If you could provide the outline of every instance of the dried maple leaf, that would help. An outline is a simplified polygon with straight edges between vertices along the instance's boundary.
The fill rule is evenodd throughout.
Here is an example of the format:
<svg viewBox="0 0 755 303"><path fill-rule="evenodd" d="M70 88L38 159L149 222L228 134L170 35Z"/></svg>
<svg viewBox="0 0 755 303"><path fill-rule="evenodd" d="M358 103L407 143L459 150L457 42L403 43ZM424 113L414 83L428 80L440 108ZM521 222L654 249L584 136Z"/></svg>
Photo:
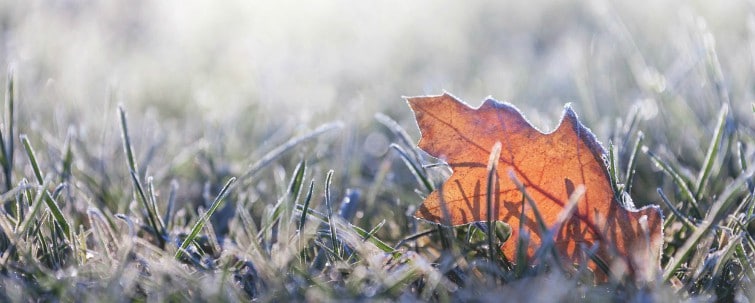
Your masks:
<svg viewBox="0 0 755 303"><path fill-rule="evenodd" d="M441 188L430 193L414 216L430 221L455 225L487 220L487 163L494 145L499 142L501 147L492 199L492 219L507 222L512 228L512 239L516 239L521 228L530 234L528 254L531 258L543 241L544 234L539 226L532 208L524 204L525 194L534 202L548 228L557 227L552 234L555 248L561 253L565 262L576 263L589 260L587 250L595 246L594 255L617 272L625 271L639 280L652 280L660 267L660 254L662 243L662 214L657 206L635 209L631 201L619 203L609 179L604 150L590 131L578 121L576 114L567 106L559 126L551 133L543 133L533 127L513 105L489 99L475 110L449 94L438 96L414 97L406 99L414 112L421 132L419 147L431 155L445 160L454 172ZM569 217L558 219L576 188L580 194ZM510 261L514 259L517 241L507 241L501 248ZM595 272L597 281L605 281L607 277L592 260L588 265Z"/></svg>

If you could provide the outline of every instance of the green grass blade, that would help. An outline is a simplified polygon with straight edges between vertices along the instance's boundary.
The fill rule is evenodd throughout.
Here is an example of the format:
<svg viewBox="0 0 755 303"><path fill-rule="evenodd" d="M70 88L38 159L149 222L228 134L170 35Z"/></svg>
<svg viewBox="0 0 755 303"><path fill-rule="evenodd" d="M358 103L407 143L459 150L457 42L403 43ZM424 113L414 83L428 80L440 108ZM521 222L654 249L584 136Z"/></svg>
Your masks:
<svg viewBox="0 0 755 303"><path fill-rule="evenodd" d="M725 125L726 125L726 119L728 112L728 106L725 102L721 109L720 109L716 128L705 157L701 171L699 173L695 187L695 196L697 200L702 199L714 162L721 146L721 142L723 138Z"/></svg>
<svg viewBox="0 0 755 303"><path fill-rule="evenodd" d="M286 152L303 143L314 139L325 133L335 130L343 128L343 123L339 122L334 122L319 126L319 127L312 131L303 135L292 138L283 144L273 149L267 153L258 160L249 166L249 167L238 179L242 181L252 176L281 156Z"/></svg>
<svg viewBox="0 0 755 303"><path fill-rule="evenodd" d="M616 166L617 161L615 153L615 148L612 142L613 141L609 141L608 146L609 153L608 157L609 163L609 175L611 179L611 185L613 189L615 195L620 196L621 190L618 185L619 180L618 177L617 164Z"/></svg>
<svg viewBox="0 0 755 303"><path fill-rule="evenodd" d="M5 186L7 192L12 188L11 172L12 168L8 157L7 152L5 141L6 141L2 128L0 126L0 165L2 165L3 172L5 181Z"/></svg>
<svg viewBox="0 0 755 303"><path fill-rule="evenodd" d="M735 235L728 240L728 244L724 247L718 252L716 252L720 254L718 260L715 265L713 269L713 276L720 276L728 260L730 260L732 255L736 252L736 248L741 246L743 234L738 234L740 235Z"/></svg>
<svg viewBox="0 0 755 303"><path fill-rule="evenodd" d="M292 218L293 210L298 199L303 185L305 172L306 172L306 159L299 162L294 170L293 176L288 187L288 193L287 197L286 202L283 203L283 222L282 222L285 226L289 226L289 222Z"/></svg>
<svg viewBox="0 0 755 303"><path fill-rule="evenodd" d="M733 201L732 196L741 191L743 186L752 175L754 170L751 168L739 176L731 183L727 187L724 191L717 199L706 216L702 223L686 240L682 247L677 250L673 257L671 262L665 268L663 274L664 281L668 281L673 276L683 263L687 262L688 258L695 249L700 240L717 224L718 220L722 218L725 212Z"/></svg>
<svg viewBox="0 0 755 303"><path fill-rule="evenodd" d="M486 199L487 216L486 220L487 226L488 256L492 263L497 259L497 255L498 250L494 248L494 230L493 205L494 195L499 194L496 190L498 180L497 171L497 165L499 161L501 150L501 143L497 141L492 148L489 158L487 169L488 173L487 176Z"/></svg>
<svg viewBox="0 0 755 303"><path fill-rule="evenodd" d="M171 183L168 201L165 213L163 217L163 221L166 227L166 230L169 230L172 225L171 223L172 221L175 206L175 202L179 185L177 181L173 180Z"/></svg>
<svg viewBox="0 0 755 303"><path fill-rule="evenodd" d="M340 246L338 243L336 225L333 221L333 212L331 187L332 179L334 172L335 171L331 170L327 173L325 184L326 184L325 191L325 201L327 210L328 218L328 223L330 231L331 241L332 246L333 250L337 256L341 257L340 250Z"/></svg>
<svg viewBox="0 0 755 303"><path fill-rule="evenodd" d="M395 255L397 252L392 247L373 235L385 224L381 223L374 228L368 232L361 228L357 226L349 224L349 227L366 241L370 242L383 251L387 253L391 253Z"/></svg>
<svg viewBox="0 0 755 303"><path fill-rule="evenodd" d="M661 188L657 188L657 193L658 193L662 200L667 206L679 219L686 227L694 231L696 228L694 224L672 204L665 194Z"/></svg>
<svg viewBox="0 0 755 303"><path fill-rule="evenodd" d="M15 205L15 213L14 211L16 225L15 226L16 230L20 228L22 221L24 220L25 214L24 210L28 207L32 205L33 196L31 188L27 184L26 180L22 178L22 180L17 188L26 188L22 190L17 190L18 195L15 195L15 203L11 203Z"/></svg>
<svg viewBox="0 0 755 303"><path fill-rule="evenodd" d="M7 128L4 133L6 141L1 139L2 143L4 163L3 167L5 176L6 189L9 190L12 188L12 169L14 161L14 144L15 132L14 128L15 120L15 91L14 74L12 70L8 73L8 80L6 89L5 108L5 114L4 121Z"/></svg>
<svg viewBox="0 0 755 303"><path fill-rule="evenodd" d="M299 225L299 230L302 231L304 227L306 222L306 218L309 212L309 209L311 200L313 193L315 182L313 179L310 184L309 188L304 200L302 208L300 220Z"/></svg>
<svg viewBox="0 0 755 303"><path fill-rule="evenodd" d="M644 138L644 134L640 131L637 135L629 160L627 164L625 182L624 181L625 187L625 192L631 193L632 186L635 173L637 154L639 153L642 142Z"/></svg>
<svg viewBox="0 0 755 303"><path fill-rule="evenodd" d="M672 177L672 179L679 189L682 195L682 198L689 202L693 208L695 212L696 218L702 218L704 213L700 207L697 201L696 196L690 189L686 182L669 164L662 160L657 156L653 153L646 148L648 147L643 147L643 152L648 155L651 160L656 166L661 168L667 174Z"/></svg>
<svg viewBox="0 0 755 303"><path fill-rule="evenodd" d="M72 173L73 156L72 145L72 141L75 133L72 127L68 129L68 130L64 144L63 151L62 168L60 176L60 182L69 182L70 177Z"/></svg>
<svg viewBox="0 0 755 303"><path fill-rule="evenodd" d="M406 164L411 166L412 171L421 183L424 185L428 192L434 191L434 187L427 177L427 171L425 166L419 164L422 158L420 153L410 136L400 124L385 114L379 113L375 115L375 119L389 129L399 141L402 144L407 147L411 151L413 158L409 156L407 152L399 144L397 147L393 147L394 149L398 148L397 151L401 154L402 158Z"/></svg>
<svg viewBox="0 0 755 303"><path fill-rule="evenodd" d="M418 181L419 183L423 184L428 192L432 192L434 189L434 187L430 181L420 168L410 157L406 151L400 146L394 143L389 146L397 151L404 162L410 169L412 173Z"/></svg>
<svg viewBox="0 0 755 303"><path fill-rule="evenodd" d="M302 187L303 187L304 177L306 170L307 165L306 160L302 160L296 167L294 171L295 171L294 175L289 186L289 190L290 196L289 194L290 201L292 205L299 199L300 192Z"/></svg>
<svg viewBox="0 0 755 303"><path fill-rule="evenodd" d="M32 223L36 221L36 215L39 211L41 207L44 194L44 187L39 187L36 195L35 195L32 203L30 212L29 212L18 230L17 234L22 235L27 233Z"/></svg>
<svg viewBox="0 0 755 303"><path fill-rule="evenodd" d="M742 173L748 169L748 165L744 149L744 147L741 141L737 141L737 150L739 169L740 167L740 173ZM751 179L747 181L747 183L748 189L752 192L755 188L755 184L753 184L753 180Z"/></svg>
<svg viewBox="0 0 755 303"><path fill-rule="evenodd" d="M184 240L176 252L175 258L179 260L185 250L195 239L201 230L215 211L216 211L222 202L229 192L230 186L236 181L236 177L232 177L224 186L214 200L209 209L199 220L195 223L190 232Z"/></svg>
<svg viewBox="0 0 755 303"><path fill-rule="evenodd" d="M380 123L387 127L399 140L403 144L408 147L414 147L411 137L400 124L388 116L382 113L378 113L373 117ZM411 149L414 153L415 158L419 159L419 154L416 149Z"/></svg>
<svg viewBox="0 0 755 303"><path fill-rule="evenodd" d="M279 198L275 205L273 206L272 213L270 217L270 224L265 224L263 230L267 230L277 224L280 230L283 230L285 235L289 235L289 223L292 218L293 210L299 195L303 182L303 178L306 167L306 161L301 161L297 165L284 197Z"/></svg>
<svg viewBox="0 0 755 303"><path fill-rule="evenodd" d="M522 194L525 201L531 206L534 216L539 228L540 228L539 233L543 234L547 232L548 228L541 214L538 209L537 204L531 196L527 193L526 188L522 182L517 178L513 170L509 168L509 172L508 172L510 180L516 185L518 189ZM526 212L522 209L522 215ZM520 222L525 222L524 220Z"/></svg>
<svg viewBox="0 0 755 303"><path fill-rule="evenodd" d="M158 215L157 197L155 192L153 178L148 176L147 181L147 194L152 211L155 215L155 221L157 229L162 236L166 234L165 224L161 216Z"/></svg>
<svg viewBox="0 0 755 303"><path fill-rule="evenodd" d="M519 235L516 240L517 240L517 244L515 260L514 273L515 277L522 277L526 271L529 265L527 254L528 249L530 240L529 233L526 229L520 227Z"/></svg>
<svg viewBox="0 0 755 303"><path fill-rule="evenodd" d="M30 164L32 165L32 170L35 176L36 180L40 185L44 183L44 179L37 161L35 153L32 147L28 138L25 134L21 134L20 138L30 160Z"/></svg>
<svg viewBox="0 0 755 303"><path fill-rule="evenodd" d="M369 232L355 225L348 223L347 226L364 239L370 242L383 251L387 253L397 254L397 250L376 237L372 236L374 232L378 231L375 229L383 225L381 223ZM327 214L323 214L312 209L308 209L306 213L313 218L325 224L329 224ZM404 239L395 246L398 247L404 242L412 240L437 231L434 229L411 236ZM299 205L298 207L300 211L305 212L303 206Z"/></svg>
<svg viewBox="0 0 755 303"><path fill-rule="evenodd" d="M156 214L152 208L150 203L146 195L142 185L138 178L136 171L130 171L132 182L135 188L137 201L138 200L146 210L148 223L154 232L159 243L160 247L164 247L165 243L164 235L162 230L157 222Z"/></svg>
<svg viewBox="0 0 755 303"><path fill-rule="evenodd" d="M127 163L131 177L136 193L136 197L146 210L148 222L155 234L161 248L165 248L165 233L164 224L160 224L160 219L157 213L156 203L149 199L140 180L138 166L134 156L133 149L130 138L125 110L124 110L122 105L118 105L118 116L120 121L121 135L124 151L127 157Z"/></svg>
<svg viewBox="0 0 755 303"><path fill-rule="evenodd" d="M365 241L372 237L384 226L387 221L384 219L374 227L368 232L366 236L363 236L363 240L365 240Z"/></svg>
<svg viewBox="0 0 755 303"><path fill-rule="evenodd" d="M125 110L124 110L122 105L118 105L118 114L120 122L121 132L124 150L127 157L127 163L130 170L138 174L138 169L133 150L130 138Z"/></svg>
<svg viewBox="0 0 755 303"><path fill-rule="evenodd" d="M12 246L17 245L17 238L12 236L17 228L13 227L18 223L12 221L8 213L6 213L4 209L0 207L0 236ZM0 260L0 266L5 267L6 260Z"/></svg>
<svg viewBox="0 0 755 303"><path fill-rule="evenodd" d="M55 220L61 227L67 238L71 240L70 229L68 221L64 216L57 203L45 188L44 191L44 199ZM38 183L42 187L45 183L34 151L27 136L22 134L20 138L25 149L34 173Z"/></svg>

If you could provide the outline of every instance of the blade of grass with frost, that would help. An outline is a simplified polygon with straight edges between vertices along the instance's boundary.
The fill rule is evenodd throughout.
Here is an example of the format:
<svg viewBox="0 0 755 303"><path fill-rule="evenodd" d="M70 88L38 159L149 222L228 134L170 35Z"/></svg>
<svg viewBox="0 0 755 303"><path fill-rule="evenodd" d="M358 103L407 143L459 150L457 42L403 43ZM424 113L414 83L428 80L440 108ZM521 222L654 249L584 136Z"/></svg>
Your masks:
<svg viewBox="0 0 755 303"><path fill-rule="evenodd" d="M271 222L277 222L280 229L287 230L284 234L289 235L288 230L290 225L289 223L292 218L293 209L295 204L298 199L303 183L304 174L306 170L306 161L304 160L300 161L294 170L294 173L288 187L286 195L278 200L273 210ZM268 225L272 228L275 223Z"/></svg>
<svg viewBox="0 0 755 303"><path fill-rule="evenodd" d="M376 233L385 225L386 221L384 218L383 220L374 227L368 232L366 236L359 235L363 237L363 241L366 241L373 237L374 234Z"/></svg>
<svg viewBox="0 0 755 303"><path fill-rule="evenodd" d="M597 252L599 248L598 243L594 243L592 248L588 249L583 245L583 251L587 252L588 257L597 265L600 270L604 272L606 276L610 277L613 275L608 263L599 256Z"/></svg>
<svg viewBox="0 0 755 303"><path fill-rule="evenodd" d="M59 253L61 248L57 240L58 239L56 230L57 224L54 223L54 217L48 217L48 224L45 224L48 228L50 236L51 247L50 254L51 263L54 265L53 268L60 268L60 262Z"/></svg>
<svg viewBox="0 0 755 303"><path fill-rule="evenodd" d="M312 131L303 135L292 138L283 144L273 149L260 158L259 160L249 166L249 167L239 178L240 181L245 180L255 174L278 158L286 152L298 145L313 139L324 133L334 130L343 128L343 123L339 122L333 122L324 124Z"/></svg>
<svg viewBox="0 0 755 303"><path fill-rule="evenodd" d="M441 224L435 224L435 228L437 229L440 240L441 248L448 251L458 251L458 248L454 244L454 229L451 225L450 220L450 213L449 211L443 195L444 189L442 182L438 187L438 191L439 203L441 210L442 217L441 220Z"/></svg>
<svg viewBox="0 0 755 303"><path fill-rule="evenodd" d="M328 173L326 177L325 186L325 202L328 215L328 223L330 231L331 242L333 251L337 257L341 257L340 250L340 246L338 243L336 225L333 221L332 198L331 189L332 181L332 177L335 172L331 169Z"/></svg>
<svg viewBox="0 0 755 303"><path fill-rule="evenodd" d="M656 190L662 200L666 205L679 220L688 228L694 231L696 227L693 223L672 204L660 187ZM670 216L667 220L672 221L673 217Z"/></svg>
<svg viewBox="0 0 755 303"><path fill-rule="evenodd" d="M516 258L515 262L514 271L515 277L522 277L526 271L528 267L527 248L529 245L529 232L521 227L520 230L517 240Z"/></svg>
<svg viewBox="0 0 755 303"><path fill-rule="evenodd" d="M64 143L63 152L63 157L61 165L60 183L69 182L70 177L72 172L73 154L72 149L72 142L74 134L74 130L73 127L69 127Z"/></svg>
<svg viewBox="0 0 755 303"><path fill-rule="evenodd" d="M384 252L389 253L395 258L402 256L401 252L394 249L381 240L374 236L385 224L387 220L382 220L379 224L374 227L368 232L358 226L347 223L346 226L352 228L350 229L361 237L362 237L363 241L368 241Z"/></svg>
<svg viewBox="0 0 755 303"><path fill-rule="evenodd" d="M157 214L158 212L157 199L154 187L153 177L147 177L147 193L151 207L154 210L156 222L159 232L163 235L167 234L165 224L161 217Z"/></svg>
<svg viewBox="0 0 755 303"><path fill-rule="evenodd" d="M394 143L389 146L397 151L404 162L410 169L412 173L418 181L420 183L424 185L428 192L432 192L434 189L434 187L425 174L418 167L402 147Z"/></svg>
<svg viewBox="0 0 755 303"><path fill-rule="evenodd" d="M635 130L637 126L640 119L640 111L641 113L640 107L636 105L631 107L628 118L625 120L629 121L629 124L624 123L622 131L625 137L621 140L622 144L620 151L625 151L629 148L628 144L630 143L628 139Z"/></svg>
<svg viewBox="0 0 755 303"><path fill-rule="evenodd" d="M5 114L4 121L7 128L4 132L0 129L0 135L4 136L0 138L0 143L2 150L3 169L5 176L6 191L12 189L12 171L14 156L14 137L15 139L14 129L15 117L14 112L15 94L14 75L11 69L8 74L5 101Z"/></svg>
<svg viewBox="0 0 755 303"><path fill-rule="evenodd" d="M26 215L24 211L32 204L33 197L32 188L27 186L27 183L25 179L22 179L17 188L25 187L25 189L18 191L18 195L15 195L14 200L15 210L14 217L16 230L21 226L23 219Z"/></svg>
<svg viewBox="0 0 755 303"><path fill-rule="evenodd" d="M543 235L548 232L548 228L540 212L534 199L530 196L526 190L526 188L516 176L513 169L509 168L508 173L509 177L517 187L522 194L525 201L529 204L532 209L535 219L538 225L540 234ZM559 259L559 254L556 250L555 246L551 244L548 249L553 256L555 261ZM526 222L523 217L522 217L520 222ZM522 213L524 217L524 206L523 204Z"/></svg>
<svg viewBox="0 0 755 303"><path fill-rule="evenodd" d="M178 187L178 183L175 179L171 181L169 196L168 197L168 201L165 213L163 219L165 225L167 231L172 227L172 218L174 210Z"/></svg>
<svg viewBox="0 0 755 303"><path fill-rule="evenodd" d="M701 225L688 237L683 245L676 252L669 263L664 270L663 275L663 280L668 281L674 275L676 271L688 258L696 248L698 243L718 222L733 201L732 196L739 192L748 179L752 176L755 169L751 168L739 176L727 186L723 193L719 195L707 214Z"/></svg>
<svg viewBox="0 0 755 303"><path fill-rule="evenodd" d="M0 208L0 231L5 235L13 235L15 230L13 222L9 219L9 215L4 209ZM4 237L10 245L14 246L18 245L17 242L17 238L10 236ZM6 263L8 260L8 258L0 258L0 266L6 269Z"/></svg>
<svg viewBox="0 0 755 303"><path fill-rule="evenodd" d="M314 179L311 180L309 188L305 197L302 205L294 204L294 210L300 210L298 209L301 205L300 215L300 219L298 225L298 236L297 238L299 247L302 247L302 240L304 236L307 216L309 211L310 204L312 197L315 183ZM306 254L302 254L303 262L307 263L307 258Z"/></svg>
<svg viewBox="0 0 755 303"><path fill-rule="evenodd" d="M543 234L540 247L536 250L534 259L536 260L544 256L546 251L550 251L551 249L555 249L554 246L556 243L556 238L564 223L568 219L572 216L580 199L585 195L585 187L582 185L578 185L575 190L571 194L567 203L561 211L553 225Z"/></svg>
<svg viewBox="0 0 755 303"><path fill-rule="evenodd" d="M60 225L67 239L71 240L69 223L61 211L57 203L52 197L46 189L43 191L44 196L44 200L52 213L56 222ZM45 184L35 153L26 135L22 134L20 138L25 149L39 186L41 186Z"/></svg>
<svg viewBox="0 0 755 303"><path fill-rule="evenodd" d="M372 243L385 252L390 253L397 253L397 250L392 247L376 237L369 232L355 225L350 224L341 227L351 229L360 236ZM321 213L310 208L306 209L307 216L308 216L325 224L329 224L328 215ZM424 233L415 235L417 238L425 235L433 232L436 230L431 230ZM297 205L297 210L304 212L303 205Z"/></svg>
<svg viewBox="0 0 755 303"><path fill-rule="evenodd" d="M180 258L183 252L194 240L203 227L215 211L217 210L221 203L229 192L230 186L236 181L236 177L232 177L225 185L221 190L211 205L210 209L195 223L190 232L184 240L176 252L175 256L176 260Z"/></svg>
<svg viewBox="0 0 755 303"><path fill-rule="evenodd" d="M742 238L742 234L738 234L740 235L735 235L728 240L729 242L720 250L715 253L719 255L718 258L718 262L716 262L713 271L713 276L720 276L726 264L731 258L732 254L734 254L737 246L738 248L741 244Z"/></svg>
<svg viewBox="0 0 755 303"><path fill-rule="evenodd" d="M496 187L498 179L497 176L497 165L499 161L501 150L501 142L497 141L492 148L489 158L487 169L488 172L487 177L486 198L487 216L487 237L489 256L488 256L491 262L497 259L497 253L498 249L494 248L493 233L494 235L493 216L493 197L496 192Z"/></svg>
<svg viewBox="0 0 755 303"><path fill-rule="evenodd" d="M692 206L698 218L702 218L704 213L701 210L695 197L696 197L689 188L686 181L668 164L653 153L645 146L643 146L642 149L645 154L649 156L651 160L656 166L661 168L667 174L672 177L673 180L679 189L682 195L682 198L689 202Z"/></svg>
<svg viewBox="0 0 755 303"><path fill-rule="evenodd" d="M17 233L18 235L22 235L26 234L29 229L31 223L36 221L36 215L39 211L41 207L43 196L44 198L44 185L39 188L31 205L31 210L22 223L20 228Z"/></svg>
<svg viewBox="0 0 755 303"><path fill-rule="evenodd" d="M50 247L47 243L47 239L42 232L42 227L44 223L47 218L43 215L40 219L35 221L34 233L36 234L36 239L39 243L37 249L41 248L42 252L42 256L50 256ZM33 251L33 247L29 247L30 252Z"/></svg>
<svg viewBox="0 0 755 303"><path fill-rule="evenodd" d="M127 157L127 161L133 185L136 192L136 197L146 210L148 222L150 226L153 230L161 248L165 248L165 238L166 232L162 225L159 224L159 217L157 213L157 209L152 207L153 205L148 198L140 181L140 177L138 175L139 170L135 159L128 129L127 120L125 111L120 104L118 107L118 115L120 122L122 140L124 151Z"/></svg>
<svg viewBox="0 0 755 303"><path fill-rule="evenodd" d="M237 213L244 228L244 230L247 234L250 241L248 246L245 251L247 253L254 253L258 255L261 259L269 259L270 255L263 249L262 245L264 244L260 239L261 237L253 218L247 209L242 207L239 204L237 207Z"/></svg>
<svg viewBox="0 0 755 303"><path fill-rule="evenodd" d="M308 191L305 197L304 202L302 205L301 215L299 225L299 230L301 231L304 227L309 210L311 200L313 193L315 181L312 179Z"/></svg>
<svg viewBox="0 0 755 303"><path fill-rule="evenodd" d="M405 146L409 147L413 147L414 145L411 138L409 135L400 124L388 116L381 113L377 113L374 117L379 122L388 128ZM419 152L415 149L412 150L416 159L420 158Z"/></svg>
<svg viewBox="0 0 755 303"><path fill-rule="evenodd" d="M2 125L0 125L0 164L2 167L5 179L5 185L6 191L12 189L12 181L9 177L9 169L6 168L10 166L9 158L6 153L7 151L5 141L5 135L3 134Z"/></svg>
<svg viewBox="0 0 755 303"><path fill-rule="evenodd" d="M115 252L117 252L119 248L119 244L113 234L113 231L109 229L109 225L104 219L101 213L98 209L91 207L87 209L87 215L89 219L91 229L95 239L105 253L106 257L106 260L113 260L114 258L113 253L109 247L111 243L114 247Z"/></svg>
<svg viewBox="0 0 755 303"><path fill-rule="evenodd" d="M643 132L639 131L637 134L637 137L633 146L632 152L630 156L629 160L627 164L625 182L624 181L625 187L625 192L631 193L632 186L635 173L636 165L636 161L637 157L636 157L640 150L644 136Z"/></svg>
<svg viewBox="0 0 755 303"><path fill-rule="evenodd" d="M748 279L751 281L755 280L755 270L752 266L750 262L749 258L745 250L742 245L738 245L735 249L735 255L736 257L744 268L743 270Z"/></svg>
<svg viewBox="0 0 755 303"><path fill-rule="evenodd" d="M615 149L613 142L609 140L608 147L609 153L608 157L609 165L608 169L609 169L610 182L613 189L615 195L619 195L623 190L619 188L618 183L619 182L616 162Z"/></svg>
<svg viewBox="0 0 755 303"><path fill-rule="evenodd" d="M747 226L738 220L732 220L734 224L732 225L736 226L732 228L733 232L731 233L744 233L743 240L744 238L744 243L748 245L748 247L751 251L755 250L755 239L752 238L747 231Z"/></svg>
<svg viewBox="0 0 755 303"><path fill-rule="evenodd" d="M381 113L377 113L375 117L378 121L389 129L399 140L403 145L409 148L413 155L413 159L417 160L411 162L419 162L422 158L418 150L413 143L411 137L401 125L397 122L388 116ZM420 169L419 175L423 176L427 175L426 167L419 165L414 166ZM431 183L425 184L424 184L428 189L428 192L431 192L434 188ZM426 186L429 184L430 188Z"/></svg>
<svg viewBox="0 0 755 303"><path fill-rule="evenodd" d="M400 247L405 243L407 242L414 241L422 237L430 235L438 231L437 229L431 229L413 234L401 239L394 247L393 249L396 250Z"/></svg>
<svg viewBox="0 0 755 303"><path fill-rule="evenodd" d="M357 226L349 224L348 226L355 232L367 241L368 241L375 245L383 251L387 253L397 254L400 255L400 253L384 242L373 235L379 230L379 228L383 226L380 224L374 228L369 232L368 232L361 228Z"/></svg>
<svg viewBox="0 0 755 303"><path fill-rule="evenodd" d="M748 166L744 149L744 147L741 141L738 141L737 144L738 161L740 172L741 173L742 173L747 170ZM748 189L751 193L755 191L755 184L754 184L752 179L749 179L747 182ZM752 214L753 213L749 211L748 216Z"/></svg>
<svg viewBox="0 0 755 303"><path fill-rule="evenodd" d="M273 226L275 225L277 221L272 219L273 217L273 205L266 205L263 212L263 215L260 219L260 226L259 233L260 241L265 251L268 255L271 254L271 250L274 243L275 242L273 236L275 235Z"/></svg>
<svg viewBox="0 0 755 303"><path fill-rule="evenodd" d="M60 183L62 184L58 184L53 191L52 194L53 199L57 200L60 196L65 188L67 188L67 184L65 183Z"/></svg>
<svg viewBox="0 0 755 303"><path fill-rule="evenodd" d="M540 229L539 232L543 233L547 232L547 226L542 216L537 207L537 205L533 198L530 196L526 190L526 188L516 176L513 169L509 168L508 171L509 177L523 195L525 201L529 204L533 211L534 216L537 222ZM524 214L524 210L523 208L522 214ZM520 222L526 222L525 220Z"/></svg>
<svg viewBox="0 0 755 303"><path fill-rule="evenodd" d="M142 186L135 171L131 170L130 173L132 181L136 191L136 197L142 204L146 211L147 215L147 219L150 227L154 232L160 246L164 248L165 243L164 234L161 230L157 222L156 215L153 211Z"/></svg>
<svg viewBox="0 0 755 303"><path fill-rule="evenodd" d="M530 240L529 231L525 229L520 225L516 244L516 253L515 260L516 264L514 270L515 277L522 277L528 267L528 263L527 252ZM519 218L520 222L525 222L526 197L524 195L522 196L520 217Z"/></svg>
<svg viewBox="0 0 755 303"><path fill-rule="evenodd" d="M304 177L306 170L307 165L306 160L302 160L295 168L294 179L293 177L289 186L289 193L290 205L294 205L299 198L302 186L304 181Z"/></svg>
<svg viewBox="0 0 755 303"><path fill-rule="evenodd" d="M702 168L698 176L697 182L695 185L696 200L701 200L703 196L709 177L720 148L724 133L724 128L726 124L726 119L728 112L728 106L725 102L719 112L717 124L713 137L708 148Z"/></svg>
<svg viewBox="0 0 755 303"><path fill-rule="evenodd" d="M132 146L130 139L125 111L122 105L118 105L118 113L120 122L122 138L125 152L126 153L128 165L130 170L138 173L138 168L135 159Z"/></svg>

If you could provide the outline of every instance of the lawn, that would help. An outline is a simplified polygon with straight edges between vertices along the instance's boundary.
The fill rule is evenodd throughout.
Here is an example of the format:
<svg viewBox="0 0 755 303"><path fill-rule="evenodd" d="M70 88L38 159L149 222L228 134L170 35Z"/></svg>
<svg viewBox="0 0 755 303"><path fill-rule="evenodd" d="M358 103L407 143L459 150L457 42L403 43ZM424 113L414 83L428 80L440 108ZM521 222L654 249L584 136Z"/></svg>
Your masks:
<svg viewBox="0 0 755 303"><path fill-rule="evenodd" d="M542 302L565 301L750 301L755 277L755 104L755 10L750 2L619 1L389 1L380 3L324 2L320 3L227 1L102 2L0 0L0 69L8 73L0 79L5 95L0 121L0 302L73 301L485 301ZM448 91L476 108L489 96L516 105L539 130L554 130L567 102L608 151L606 158L617 200L631 198L637 206L660 205L665 218L661 264L649 282L618 275L601 284L584 264L565 265L548 254L508 261L501 257L501 245L518 243L505 222L444 226L413 217L423 200L453 173L447 164L416 147L421 134L405 96L438 95Z"/></svg>

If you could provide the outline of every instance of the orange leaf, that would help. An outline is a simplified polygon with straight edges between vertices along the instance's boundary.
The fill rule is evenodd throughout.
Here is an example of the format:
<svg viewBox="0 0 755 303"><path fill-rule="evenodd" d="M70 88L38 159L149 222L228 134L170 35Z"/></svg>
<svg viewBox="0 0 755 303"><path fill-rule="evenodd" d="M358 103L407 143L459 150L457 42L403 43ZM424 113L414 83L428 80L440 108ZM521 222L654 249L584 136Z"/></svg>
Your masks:
<svg viewBox="0 0 755 303"><path fill-rule="evenodd" d="M422 135L418 146L431 155L446 161L454 171L442 187L442 193L437 190L430 193L414 216L430 221L455 225L487 220L487 200L488 160L494 145L499 142L501 147L492 199L493 219L507 222L512 228L512 239L517 239L520 229L530 233L528 254L531 258L543 241L544 235L530 205L522 204L525 199L522 189L536 205L548 229L560 226L553 236L554 245L567 263L579 263L589 259L587 250L597 246L595 254L617 274L625 272L637 279L646 281L654 278L660 267L660 254L662 243L662 215L657 205L635 209L630 200L624 207L617 199L609 178L604 150L591 131L581 124L571 108L567 106L560 124L555 131L545 134L534 128L513 105L488 99L476 110L448 94L438 96L416 97L406 99L414 112ZM507 259L514 260L517 240L503 243L502 249ZM593 260L588 265L595 273L598 281L605 281L607 277ZM572 213L563 213L573 192L578 199ZM571 215L559 219L559 215Z"/></svg>

